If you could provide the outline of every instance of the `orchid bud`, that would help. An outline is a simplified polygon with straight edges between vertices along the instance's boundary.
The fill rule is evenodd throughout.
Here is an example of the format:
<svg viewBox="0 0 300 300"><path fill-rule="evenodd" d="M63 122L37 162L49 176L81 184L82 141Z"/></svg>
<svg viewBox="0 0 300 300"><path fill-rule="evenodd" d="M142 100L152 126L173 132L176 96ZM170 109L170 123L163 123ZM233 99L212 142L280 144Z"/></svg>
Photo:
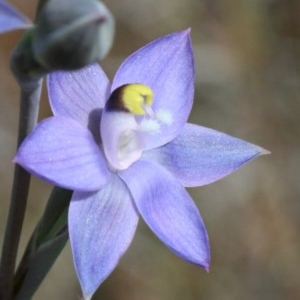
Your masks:
<svg viewBox="0 0 300 300"><path fill-rule="evenodd" d="M33 41L33 51L37 61L49 71L60 69L68 70L77 69L101 59L105 56L111 47L114 33L114 20L112 15L103 3L95 0L68 0L64 1L58 0L49 0L41 7L36 20L36 32Z"/></svg>
<svg viewBox="0 0 300 300"><path fill-rule="evenodd" d="M10 61L11 69L16 78L20 84L25 85L32 83L30 82L35 82L43 76L47 72L44 68L36 59L33 54L32 47L32 41L35 35L35 29L33 26L31 29L27 30L21 38L19 42L16 47L12 53Z"/></svg>

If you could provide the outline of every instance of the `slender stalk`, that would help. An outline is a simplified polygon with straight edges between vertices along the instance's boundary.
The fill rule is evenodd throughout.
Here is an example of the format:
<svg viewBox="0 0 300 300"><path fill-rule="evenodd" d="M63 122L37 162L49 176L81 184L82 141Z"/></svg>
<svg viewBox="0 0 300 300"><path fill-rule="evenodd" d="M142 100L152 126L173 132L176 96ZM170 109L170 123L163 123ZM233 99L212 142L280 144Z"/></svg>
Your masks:
<svg viewBox="0 0 300 300"><path fill-rule="evenodd" d="M11 199L9 211L3 245L0 268L0 300L12 300L12 293L13 279L15 268L18 247L24 219L30 182L30 174L18 165L16 164L13 182ZM18 147L24 139L32 130L36 124L38 115L40 95L41 93L42 79L36 79L24 84L20 84L21 88L19 124Z"/></svg>
<svg viewBox="0 0 300 300"><path fill-rule="evenodd" d="M42 8L46 3L48 0L40 0L38 3L36 11L36 17L37 17L39 13Z"/></svg>

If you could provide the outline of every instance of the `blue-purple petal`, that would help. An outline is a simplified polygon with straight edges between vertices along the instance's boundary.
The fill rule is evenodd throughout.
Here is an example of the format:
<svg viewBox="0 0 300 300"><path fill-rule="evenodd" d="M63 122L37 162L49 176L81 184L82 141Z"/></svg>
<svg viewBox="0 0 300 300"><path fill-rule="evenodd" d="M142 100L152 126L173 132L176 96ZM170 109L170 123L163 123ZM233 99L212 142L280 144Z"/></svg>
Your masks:
<svg viewBox="0 0 300 300"><path fill-rule="evenodd" d="M180 257L188 261L199 265L208 270L210 261L210 255L208 238L205 226L196 206L189 195L177 179L170 173L158 164L153 163L146 161L138 161L125 171L119 173L120 177L125 181L131 193L137 207L144 220L157 236L176 254Z"/></svg>
<svg viewBox="0 0 300 300"><path fill-rule="evenodd" d="M100 112L109 96L110 90L110 84L106 75L98 64L92 64L82 69L74 71L60 71L49 74L47 81L50 103L54 115L68 116L76 120L86 126L90 125L90 123L96 116L97 120L97 128L99 127L100 119Z"/></svg>
<svg viewBox="0 0 300 300"><path fill-rule="evenodd" d="M184 186L189 187L206 185L222 178L233 172L260 155L268 153L266 150L245 141L211 129L192 124L186 124L183 131L171 142L159 148L150 150L145 153L143 158L149 160L153 160L161 164L179 179Z"/></svg>
<svg viewBox="0 0 300 300"><path fill-rule="evenodd" d="M112 90L122 85L130 83L138 83L145 84L151 87L154 93L154 97L153 108L159 115L163 115L165 120L159 131L149 133L148 142L148 148L154 148L162 145L168 142L174 138L185 124L189 115L192 106L194 93L194 65L190 37L190 30L186 30L181 32L171 34L163 37L145 46L128 57L120 67L112 83Z"/></svg>
<svg viewBox="0 0 300 300"><path fill-rule="evenodd" d="M14 7L6 2L2 0L0 0L0 33L2 33L18 29L23 29L28 28L32 26L32 22L26 16L21 13Z"/></svg>
<svg viewBox="0 0 300 300"><path fill-rule="evenodd" d="M138 216L133 205L128 189L122 181L114 174L111 181L102 189L95 193L89 193L75 192L69 208L69 227L70 239L75 266L83 292L85 299L89 299L99 286L114 269L122 256L129 246L134 235L138 220Z"/></svg>
<svg viewBox="0 0 300 300"><path fill-rule="evenodd" d="M14 161L23 166L24 168L38 177L47 180L53 184L73 190L82 191L95 191L102 187L110 178L110 174L104 157L99 147L96 143L91 133L83 126L77 122L67 117L52 117L42 121L20 146Z"/></svg>

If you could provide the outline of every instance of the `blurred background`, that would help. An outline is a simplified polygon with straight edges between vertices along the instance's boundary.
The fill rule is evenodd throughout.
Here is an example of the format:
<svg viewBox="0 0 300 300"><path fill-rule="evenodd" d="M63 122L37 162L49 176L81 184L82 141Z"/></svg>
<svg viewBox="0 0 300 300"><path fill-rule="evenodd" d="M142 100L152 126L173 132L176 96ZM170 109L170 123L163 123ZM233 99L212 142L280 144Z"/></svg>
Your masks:
<svg viewBox="0 0 300 300"><path fill-rule="evenodd" d="M208 186L189 190L200 210L210 236L212 261L209 273L174 256L150 231L141 220L133 243L114 272L102 285L94 299L119 300L201 300L300 299L300 183L300 0L294 0L123 0L104 0L116 18L116 36L113 49L101 64L111 79L123 59L141 46L165 34L191 27L196 69L196 91L194 107L190 118L191 122L216 129L259 145L271 151L272 155L261 157L227 178ZM9 54L20 36L21 31L0 36L0 239L2 243L13 171L12 158L15 152L18 111L18 87L9 70ZM80 293L68 244L33 299L80 299ZM51 186L34 178L32 186L21 244L23 249L45 205ZM36 1L15 0L11 2L33 19ZM44 90L40 119L51 115Z"/></svg>

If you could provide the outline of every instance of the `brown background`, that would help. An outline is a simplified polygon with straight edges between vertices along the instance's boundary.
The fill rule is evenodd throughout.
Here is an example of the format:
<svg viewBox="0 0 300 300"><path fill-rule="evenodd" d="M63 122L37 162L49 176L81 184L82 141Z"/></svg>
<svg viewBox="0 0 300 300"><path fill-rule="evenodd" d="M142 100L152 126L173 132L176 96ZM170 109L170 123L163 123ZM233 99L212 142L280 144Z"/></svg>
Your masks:
<svg viewBox="0 0 300 300"><path fill-rule="evenodd" d="M130 53L151 40L168 33L191 27L197 75L195 103L190 120L195 123L214 128L260 145L272 151L272 155L258 159L234 174L212 185L190 190L206 223L211 243L212 264L210 274L175 257L141 222L133 243L115 271L101 287L95 299L150 300L195 300L202 299L217 300L260 299L265 300L300 299L300 241L299 237L300 225L300 142L299 114L300 110L300 5L299 0L150 0L105 0L116 18L117 29L114 47L102 65L111 78L119 65ZM22 32L15 32L0 36L0 218L0 240L2 241L7 212L13 167L11 160L15 152L18 109L18 88L9 70L8 63L9 54ZM79 299L80 291L73 268L69 245L58 260L36 295L33 299ZM51 187L42 181L34 179L21 244L23 248L40 215ZM36 1L13 0L12 3L33 19ZM45 92L42 101L41 119L51 114Z"/></svg>

